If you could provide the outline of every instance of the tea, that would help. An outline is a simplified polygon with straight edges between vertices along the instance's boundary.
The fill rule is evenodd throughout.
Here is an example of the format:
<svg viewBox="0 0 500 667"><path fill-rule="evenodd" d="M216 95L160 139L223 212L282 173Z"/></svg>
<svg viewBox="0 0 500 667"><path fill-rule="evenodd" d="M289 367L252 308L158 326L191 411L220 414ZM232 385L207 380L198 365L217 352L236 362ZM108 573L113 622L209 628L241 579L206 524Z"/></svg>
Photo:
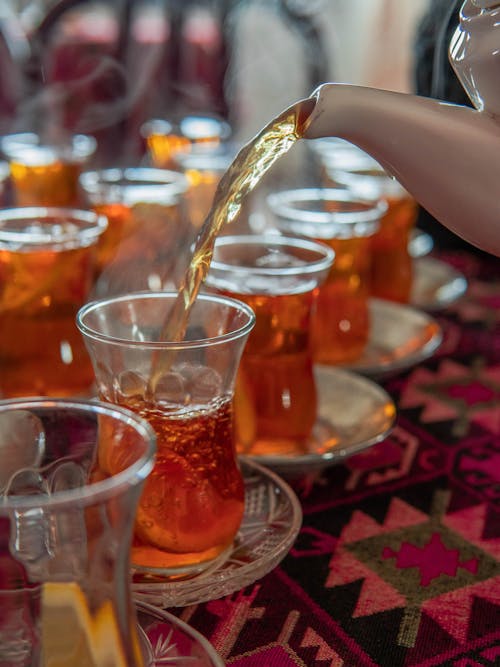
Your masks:
<svg viewBox="0 0 500 667"><path fill-rule="evenodd" d="M206 281L208 288L246 303L255 312L255 326L250 334L240 362L235 392L235 416L237 447L240 453L261 454L290 454L305 450L317 416L317 401L310 336L311 320L318 285L324 280L333 261L334 253L324 246L306 240L268 234L223 236L215 243L213 260Z"/></svg>
<svg viewBox="0 0 500 667"><path fill-rule="evenodd" d="M233 386L241 351L254 322L254 313L244 304L222 297L200 295L192 309L188 340L181 342L161 342L158 337L165 315L175 302L176 294L165 292L142 292L89 303L81 309L77 321L93 360L99 394L104 400L127 407L149 422L157 435L157 456L153 471L146 483L137 516L131 558L137 576L155 575L173 579L202 571L225 554L236 536L244 511L244 493L243 480L236 459L233 432ZM127 464L128 448L125 440L109 450L105 442L99 453L99 466L107 475ZM149 381L158 351L166 353L170 362L168 371L159 376L153 391Z"/></svg>
<svg viewBox="0 0 500 667"><path fill-rule="evenodd" d="M412 288L414 275L412 258L409 251L410 233L414 226L417 215L417 203L412 197L403 195L399 198L385 196L388 207L386 214L381 218L379 232L373 237L372 248L373 257L371 275L371 294L376 297L404 303L409 301Z"/></svg>
<svg viewBox="0 0 500 667"><path fill-rule="evenodd" d="M318 298L312 324L313 356L316 363L333 365L354 361L361 355L369 339L370 323L368 304L372 255L372 240L379 227L379 222L387 207L385 203L362 199L345 189L323 188L307 188L280 192L269 195L268 202L271 209L275 214L277 227L284 232L304 235L326 244L335 251L335 260L324 283L319 288Z"/></svg>
<svg viewBox="0 0 500 667"><path fill-rule="evenodd" d="M350 362L359 358L366 347L369 337L371 324L368 307L371 261L371 246L369 237L347 239L332 239L325 242L335 251L336 257L334 265L318 293L316 311L312 327L312 335L314 358L317 363L332 365Z"/></svg>
<svg viewBox="0 0 500 667"><path fill-rule="evenodd" d="M381 218L379 228L372 240L372 265L370 279L372 296L399 302L408 302L413 282L413 265L409 250L410 233L415 224L417 216L417 203L402 186L370 158L365 156L369 164L374 166L362 168L357 163L350 169L347 164L342 168L340 163L336 168L332 168L329 174L334 181L348 188L357 196L373 200L383 200L387 205L387 210Z"/></svg>
<svg viewBox="0 0 500 667"><path fill-rule="evenodd" d="M5 136L2 141L2 149L8 159L16 206L73 207L79 205L79 189L78 180L83 165L95 151L96 143L94 138L84 135L76 135L58 143L45 143L41 137L31 132Z"/></svg>
<svg viewBox="0 0 500 667"><path fill-rule="evenodd" d="M68 396L89 392L93 382L92 367L82 339L75 324L76 313L90 293L94 272L95 240L105 227L105 221L89 212L55 214L56 209L51 209L53 216L33 208L0 211L0 396L9 397L31 395Z"/></svg>
<svg viewBox="0 0 500 667"><path fill-rule="evenodd" d="M235 393L235 417L237 448L240 453L257 455L298 452L310 435L317 417L317 397L313 371L309 332L311 311L314 300L314 291L299 294L283 295L251 295L232 292L226 294L243 301L252 308L256 316L256 324L249 338L240 363Z"/></svg>
<svg viewBox="0 0 500 667"><path fill-rule="evenodd" d="M287 109L262 130L250 143L243 147L220 180L216 190L212 206L197 238L191 260L184 274L176 302L164 324L160 339L169 341L182 340L185 333L190 311L209 269L215 241L220 230L224 224L229 224L237 219L246 197L255 187L280 156L284 155L302 135L303 127L316 103L312 98L300 102ZM156 377L165 365L165 358L159 357L158 366L151 378L151 384L154 389Z"/></svg>
<svg viewBox="0 0 500 667"><path fill-rule="evenodd" d="M187 180L180 172L143 168L109 169L84 172L80 180L88 205L108 218L108 227L98 242L97 255L97 274L100 280L95 291L108 295L112 293L163 288L166 282L174 276L183 256L183 248L190 243L192 230L184 216L181 199L188 186Z"/></svg>
<svg viewBox="0 0 500 667"><path fill-rule="evenodd" d="M157 453L154 470L146 482L136 516L135 530L132 548L132 565L138 569L175 569L180 572L183 567L211 561L226 551L232 543L242 520L244 508L244 485L235 460L232 425L232 407L230 399L209 406L191 406L188 413L164 410L136 398L119 401L121 405L130 409L150 423L157 435Z"/></svg>

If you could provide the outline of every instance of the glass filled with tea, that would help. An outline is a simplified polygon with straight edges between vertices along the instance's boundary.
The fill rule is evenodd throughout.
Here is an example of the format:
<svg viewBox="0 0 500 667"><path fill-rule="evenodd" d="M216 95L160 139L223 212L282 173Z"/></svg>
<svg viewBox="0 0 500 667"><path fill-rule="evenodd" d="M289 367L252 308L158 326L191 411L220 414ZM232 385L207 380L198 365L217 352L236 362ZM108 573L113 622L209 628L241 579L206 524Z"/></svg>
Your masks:
<svg viewBox="0 0 500 667"><path fill-rule="evenodd" d="M174 168L179 155L187 154L194 150L199 152L204 151L208 152L218 149L223 143L227 141L231 133L231 129L228 123L214 116L196 115L187 115L177 123L161 118L152 119L143 124L141 128L141 133L144 139L149 157L153 166L161 168Z"/></svg>
<svg viewBox="0 0 500 667"><path fill-rule="evenodd" d="M295 454L305 451L317 417L317 396L313 370L311 339L311 323L318 287L326 277L334 260L334 252L325 245L303 239L283 237L277 234L224 236L217 239L210 267L205 284L210 290L244 301L255 311L256 322L243 353L238 373L234 400L237 443L239 453L256 455L275 454Z"/></svg>
<svg viewBox="0 0 500 667"><path fill-rule="evenodd" d="M63 396L87 394L91 389L93 381L92 366L74 319L79 309L88 299L93 283L97 242L107 225L106 219L92 211L55 208L20 207L0 210L0 398L32 395Z"/></svg>
<svg viewBox="0 0 500 667"><path fill-rule="evenodd" d="M347 189L317 188L307 188L274 193L269 195L267 201L276 218L276 225L283 233L301 235L327 244L335 251L335 260L326 279L319 288L315 312L312 322L312 340L314 360L320 364L334 365L351 362L360 357L369 340L370 326L369 304L372 255L372 238L379 228L380 220L387 207L383 201L365 200L355 195Z"/></svg>
<svg viewBox="0 0 500 667"><path fill-rule="evenodd" d="M187 260L184 250L189 247L194 232L184 214L183 197L188 187L187 179L179 171L141 167L128 168L113 168L83 172L80 179L86 205L108 218L108 228L99 241L97 251L97 277L96 294L102 296L146 289L164 289L169 280L182 270Z"/></svg>
<svg viewBox="0 0 500 667"><path fill-rule="evenodd" d="M417 202L401 185L371 158L364 166L359 163L353 167L332 165L327 171L330 176L337 184L347 187L356 195L365 199L382 200L387 204L387 209L380 221L379 231L373 236L372 243L371 293L375 297L403 303L409 302L413 281L413 261L409 251L410 236L417 219L418 209Z"/></svg>
<svg viewBox="0 0 500 667"><path fill-rule="evenodd" d="M244 507L244 483L236 458L233 428L233 403L234 383L241 353L255 320L253 311L243 303L221 296L199 294L193 305L184 335L164 340L165 326L178 295L172 292L143 292L96 301L83 307L78 315L77 322L93 361L100 399L131 409L150 423L157 435L157 455L154 470L146 483L137 514L132 550L132 564L136 577L157 575L166 579L192 575L227 557L243 517ZM116 451L116 461L128 455L125 445L122 452Z"/></svg>
<svg viewBox="0 0 500 667"><path fill-rule="evenodd" d="M99 402L68 399L20 398L0 402L0 443L2 454L0 474L0 663L6 666L40 667L52 665L79 667L143 667L143 638L140 634L130 587L130 546L136 508L145 479L152 470L155 450L155 436L148 424L129 411ZM117 447L126 448L126 456L116 457Z"/></svg>
<svg viewBox="0 0 500 667"><path fill-rule="evenodd" d="M26 132L4 136L1 141L1 149L9 165L14 205L21 206L74 207L80 206L78 178L82 170L96 151L97 143L94 137L80 134L62 137L57 140L49 140L35 133Z"/></svg>

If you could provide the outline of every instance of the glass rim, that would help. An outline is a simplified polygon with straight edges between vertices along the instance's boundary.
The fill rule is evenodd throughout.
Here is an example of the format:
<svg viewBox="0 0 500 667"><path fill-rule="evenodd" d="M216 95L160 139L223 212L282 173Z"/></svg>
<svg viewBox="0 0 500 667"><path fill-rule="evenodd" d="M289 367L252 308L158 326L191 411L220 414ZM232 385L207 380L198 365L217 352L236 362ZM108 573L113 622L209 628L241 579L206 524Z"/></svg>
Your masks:
<svg viewBox="0 0 500 667"><path fill-rule="evenodd" d="M212 258L207 278L210 276L210 270L233 273L257 273L263 276L293 276L299 273L303 275L321 272L330 268L335 258L335 251L324 243L300 237L273 233L265 234L243 235L226 235L216 239L214 251L216 247L242 244L248 246L262 246L266 248L274 246L301 248L318 254L318 259L297 266L277 267L258 267L233 264Z"/></svg>
<svg viewBox="0 0 500 667"><path fill-rule="evenodd" d="M82 412L97 413L119 419L136 430L145 443L145 450L132 464L122 471L108 478L81 487L57 492L47 498L41 495L11 496L0 495L0 517L7 510L26 510L36 507L43 509L57 509L74 502L86 505L94 504L113 496L122 488L142 483L153 469L156 447L156 434L148 422L130 410L120 406L95 399L76 399L33 397L0 400L0 415L6 410L27 410L44 408L49 409L66 408Z"/></svg>
<svg viewBox="0 0 500 667"><path fill-rule="evenodd" d="M176 123L163 118L151 118L143 123L140 129L140 133L144 138L148 138L153 135L176 135L178 130L180 136L195 143L198 141L221 141L227 139L231 133L231 125L226 121L216 116L212 116L208 114L202 114L190 113L183 117ZM199 129L203 125L214 130L211 132L204 132Z"/></svg>
<svg viewBox="0 0 500 667"><path fill-rule="evenodd" d="M302 222L310 224L330 224L353 225L361 223L377 223L386 212L388 207L387 203L381 199L370 199L361 197L346 188L300 188L271 193L266 198L269 206L275 215L282 220L293 222ZM292 206L293 202L306 202L315 200L324 201L335 201L359 204L364 208L356 211L310 211Z"/></svg>
<svg viewBox="0 0 500 667"><path fill-rule="evenodd" d="M53 143L46 140L39 133L26 131L27 132L16 132L5 135L0 139L0 144L2 151L9 160L19 159L24 165L23 154L27 147L34 149L48 149L53 152L56 159L60 157L70 157L76 161L80 161L84 160L94 153L97 147L97 140L91 135L80 133L66 135L61 138L63 139L59 144L56 140Z"/></svg>
<svg viewBox="0 0 500 667"><path fill-rule="evenodd" d="M160 186L168 189L167 195L182 195L189 189L189 181L182 172L158 167L142 167L113 167L100 169L86 170L79 175L79 183L87 195L95 195L100 193L103 188L116 186L137 187Z"/></svg>
<svg viewBox="0 0 500 667"><path fill-rule="evenodd" d="M26 206L0 209L0 243L16 243L35 246L44 245L59 246L73 241L78 238L87 242L94 241L108 228L108 221L107 217L92 210L66 207L48 207ZM42 232L36 233L32 231L28 233L6 229L2 226L9 221L42 221L54 218L54 223L59 222L80 223L87 226L72 230L62 229L60 234L55 238Z"/></svg>
<svg viewBox="0 0 500 667"><path fill-rule="evenodd" d="M229 306L235 310L246 315L247 321L234 330L208 338L201 338L189 340L176 341L132 340L128 338L122 338L101 332L85 323L85 317L101 308L105 308L120 303L153 299L175 301L178 297L178 293L166 291L157 292L147 291L136 292L109 297L90 302L81 307L77 313L76 318L77 327L84 337L101 342L140 349L159 350L169 349L174 350L183 350L214 346L236 340L248 334L255 324L255 313L248 305L241 301L232 297L202 293L198 294L194 303L201 301L208 301L216 304Z"/></svg>

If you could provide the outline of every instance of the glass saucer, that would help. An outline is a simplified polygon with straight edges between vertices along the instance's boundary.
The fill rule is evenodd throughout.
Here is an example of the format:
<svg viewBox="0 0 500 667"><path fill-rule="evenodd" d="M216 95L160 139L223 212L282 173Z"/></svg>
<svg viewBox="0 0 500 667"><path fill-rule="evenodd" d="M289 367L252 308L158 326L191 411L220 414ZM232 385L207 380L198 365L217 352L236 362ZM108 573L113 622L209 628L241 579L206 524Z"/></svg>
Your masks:
<svg viewBox="0 0 500 667"><path fill-rule="evenodd" d="M424 310L433 311L446 307L457 300L466 292L468 285L466 278L461 273L445 262L429 257L422 257L413 261L414 275L412 290L410 299L411 305Z"/></svg>
<svg viewBox="0 0 500 667"><path fill-rule="evenodd" d="M164 664L173 667L224 667L224 663L207 639L180 619L165 611L141 601L137 601L136 605L141 645L143 651L145 667L159 667Z"/></svg>
<svg viewBox="0 0 500 667"><path fill-rule="evenodd" d="M285 481L271 471L249 459L241 457L240 462L245 484L245 511L241 527L230 552L225 560L195 576L177 581L165 581L158 577L143 576L138 573L133 574L132 589L134 598L164 608L185 606L219 598L241 589L261 578L275 567L285 557L295 540L302 522L301 506L295 494Z"/></svg>
<svg viewBox="0 0 500 667"><path fill-rule="evenodd" d="M410 368L433 355L442 342L442 331L440 326L430 315L413 307L384 300L372 298L370 302L371 330L369 340L366 348L362 355L357 361L343 367L355 372L377 379L385 377Z"/></svg>
<svg viewBox="0 0 500 667"><path fill-rule="evenodd" d="M252 456L252 460L257 461L286 478L292 478L336 464L386 438L392 429L396 418L396 408L390 396L378 385L365 377L334 367L319 365L314 368L318 397L318 418L311 437L304 444L304 450L300 453L261 454Z"/></svg>

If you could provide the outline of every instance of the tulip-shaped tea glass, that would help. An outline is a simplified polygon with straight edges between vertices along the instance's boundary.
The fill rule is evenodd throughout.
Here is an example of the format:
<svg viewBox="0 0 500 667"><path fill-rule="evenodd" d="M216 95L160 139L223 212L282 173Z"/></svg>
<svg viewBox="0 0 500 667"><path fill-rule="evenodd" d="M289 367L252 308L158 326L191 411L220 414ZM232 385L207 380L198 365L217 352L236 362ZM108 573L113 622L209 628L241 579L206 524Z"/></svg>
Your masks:
<svg viewBox="0 0 500 667"><path fill-rule="evenodd" d="M155 434L148 424L127 410L99 402L35 398L0 401L0 448L2 459L0 474L0 664L9 667L36 667L54 665L77 667L139 667L143 665L141 641L130 591L130 548L136 508L144 482L154 466Z"/></svg>
<svg viewBox="0 0 500 667"><path fill-rule="evenodd" d="M189 184L182 173L170 170L135 167L131 168L113 168L83 172L80 182L87 206L108 219L108 228L99 241L97 251L97 283L94 296L107 296L134 291L164 289L168 280L183 272L188 261L183 249L189 246L194 235L183 213L182 198Z"/></svg>
<svg viewBox="0 0 500 667"><path fill-rule="evenodd" d="M396 179L392 177L377 163L371 157L366 156L363 163L360 158L355 162L341 161L331 164L327 171L329 177L336 184L350 189L355 195L364 199L381 200L386 201L387 209L380 221L379 229L372 239L371 294L376 297L404 303L409 301L413 280L413 263L409 248L410 236L416 222L418 209L417 202Z"/></svg>
<svg viewBox="0 0 500 667"><path fill-rule="evenodd" d="M284 237L276 234L223 236L216 241L214 253L206 283L207 287L246 302L256 313L256 323L243 353L237 380L235 398L235 414L238 450L242 453L256 455L301 453L307 450L307 443L317 418L317 396L314 375L310 332L318 285L326 278L334 260L334 252L325 245L302 239Z"/></svg>
<svg viewBox="0 0 500 667"><path fill-rule="evenodd" d="M1 142L1 148L9 164L15 204L19 206L76 206L80 205L78 179L83 167L90 160L96 149L97 143L93 137L81 134L47 139L35 133L26 132L4 136Z"/></svg>
<svg viewBox="0 0 500 667"><path fill-rule="evenodd" d="M91 211L58 208L21 207L0 210L0 397L9 398L28 395L61 396L88 395L94 379L91 363L75 322L77 311L88 299L93 285L97 241L107 225L106 219Z"/></svg>
<svg viewBox="0 0 500 667"><path fill-rule="evenodd" d="M177 299L177 293L150 293L131 294L90 303L81 309L77 321L93 361L100 398L127 407L150 422L157 435L158 452L154 470L146 485L139 506L132 548L132 563L137 578L154 574L166 578L192 575L225 558L238 531L244 513L244 482L237 462L233 434L233 399L234 382L241 354L255 318L250 307L235 300L216 296L198 295L191 310L185 334L181 341L162 340L164 325Z"/></svg>
<svg viewBox="0 0 500 667"><path fill-rule="evenodd" d="M284 233L302 235L328 244L335 252L335 260L326 279L319 290L317 305L312 325L314 359L316 363L331 365L350 362L357 359L365 348L369 338L371 324L369 314L368 301L370 293L371 241L379 226L379 222L387 206L383 201L364 200L346 189L316 188L308 188L278 192L268 195L268 202L276 217L276 226Z"/></svg>

